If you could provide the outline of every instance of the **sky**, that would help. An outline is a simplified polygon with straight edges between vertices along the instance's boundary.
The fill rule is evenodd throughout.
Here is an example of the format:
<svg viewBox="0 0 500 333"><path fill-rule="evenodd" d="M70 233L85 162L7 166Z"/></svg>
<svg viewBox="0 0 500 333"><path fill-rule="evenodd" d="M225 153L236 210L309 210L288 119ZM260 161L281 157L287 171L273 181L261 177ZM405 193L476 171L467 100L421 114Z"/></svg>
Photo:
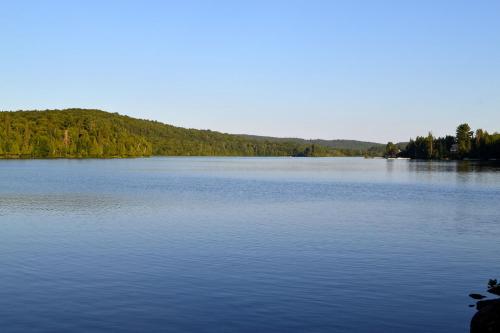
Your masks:
<svg viewBox="0 0 500 333"><path fill-rule="evenodd" d="M149 1L50 1L20 1L0 1L0 110L83 108L95 108L184 127L273 136L333 139L355 139L379 142L402 141L431 131L435 135L453 134L458 123L468 122L473 129L500 130L500 1L422 0L395 1L369 0L321 1L317 0Z"/></svg>

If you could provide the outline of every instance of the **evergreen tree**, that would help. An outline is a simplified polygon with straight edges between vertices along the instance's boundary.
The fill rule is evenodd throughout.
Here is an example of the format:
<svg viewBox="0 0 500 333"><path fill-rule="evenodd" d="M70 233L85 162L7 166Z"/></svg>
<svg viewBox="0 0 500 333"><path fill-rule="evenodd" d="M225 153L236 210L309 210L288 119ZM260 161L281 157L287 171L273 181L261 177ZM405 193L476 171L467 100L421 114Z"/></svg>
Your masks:
<svg viewBox="0 0 500 333"><path fill-rule="evenodd" d="M466 157L469 152L470 152L471 148L471 144L473 132L471 130L469 125L465 123L458 126L456 132L456 139L458 147L458 153L461 158Z"/></svg>

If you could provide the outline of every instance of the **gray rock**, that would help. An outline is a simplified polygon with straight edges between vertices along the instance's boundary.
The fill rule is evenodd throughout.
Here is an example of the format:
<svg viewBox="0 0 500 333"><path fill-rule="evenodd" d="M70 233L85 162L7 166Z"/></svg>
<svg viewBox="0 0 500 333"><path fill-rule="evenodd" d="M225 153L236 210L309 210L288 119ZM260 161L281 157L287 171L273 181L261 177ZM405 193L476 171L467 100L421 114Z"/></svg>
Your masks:
<svg viewBox="0 0 500 333"><path fill-rule="evenodd" d="M500 333L500 299L494 299L492 300L483 300L477 302L476 307L478 311L473 317L471 321L470 330L471 333Z"/></svg>
<svg viewBox="0 0 500 333"><path fill-rule="evenodd" d="M488 290L488 292L493 294L496 295L500 296L500 285L495 285L497 286L490 287Z"/></svg>
<svg viewBox="0 0 500 333"><path fill-rule="evenodd" d="M472 293L473 294L469 294L469 298L470 297L474 299L480 300L485 298L488 297L480 294Z"/></svg>

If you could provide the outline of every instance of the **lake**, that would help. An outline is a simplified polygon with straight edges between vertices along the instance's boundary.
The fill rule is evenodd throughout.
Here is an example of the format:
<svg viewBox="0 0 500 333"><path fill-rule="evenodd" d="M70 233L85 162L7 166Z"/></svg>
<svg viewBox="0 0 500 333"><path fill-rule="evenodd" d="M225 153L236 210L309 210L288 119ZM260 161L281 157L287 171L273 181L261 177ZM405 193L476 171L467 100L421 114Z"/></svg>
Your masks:
<svg viewBox="0 0 500 333"><path fill-rule="evenodd" d="M87 160L0 160L0 327L2 332L56 331L65 332L111 331L250 332L468 332L469 321L475 310L467 306L474 303L467 295L471 292L484 292L488 278L499 278L500 228L500 167L469 162L434 162L353 158L151 158L145 159Z"/></svg>

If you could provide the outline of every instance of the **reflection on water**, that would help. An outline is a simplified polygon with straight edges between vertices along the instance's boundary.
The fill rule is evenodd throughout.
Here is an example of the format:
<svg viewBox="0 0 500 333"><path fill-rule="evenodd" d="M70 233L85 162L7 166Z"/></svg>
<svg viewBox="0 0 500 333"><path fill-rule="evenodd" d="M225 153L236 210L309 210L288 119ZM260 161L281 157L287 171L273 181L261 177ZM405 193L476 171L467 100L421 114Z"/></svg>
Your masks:
<svg viewBox="0 0 500 333"><path fill-rule="evenodd" d="M483 286L485 278L499 275L491 260L498 255L500 178L498 165L474 162L439 162L345 158L152 158L124 160L68 160L0 161L0 324L5 331L26 331L35 327L42 331L175 331L218 332L222 331L409 332L466 332L473 309L467 308L467 293L474 285Z"/></svg>
<svg viewBox="0 0 500 333"><path fill-rule="evenodd" d="M430 172L443 172L447 173L452 172L462 172L467 174L477 172L493 172L500 171L500 163L497 161L470 161L466 160L464 161L409 161L403 165L408 167L410 171L423 172L421 171Z"/></svg>

